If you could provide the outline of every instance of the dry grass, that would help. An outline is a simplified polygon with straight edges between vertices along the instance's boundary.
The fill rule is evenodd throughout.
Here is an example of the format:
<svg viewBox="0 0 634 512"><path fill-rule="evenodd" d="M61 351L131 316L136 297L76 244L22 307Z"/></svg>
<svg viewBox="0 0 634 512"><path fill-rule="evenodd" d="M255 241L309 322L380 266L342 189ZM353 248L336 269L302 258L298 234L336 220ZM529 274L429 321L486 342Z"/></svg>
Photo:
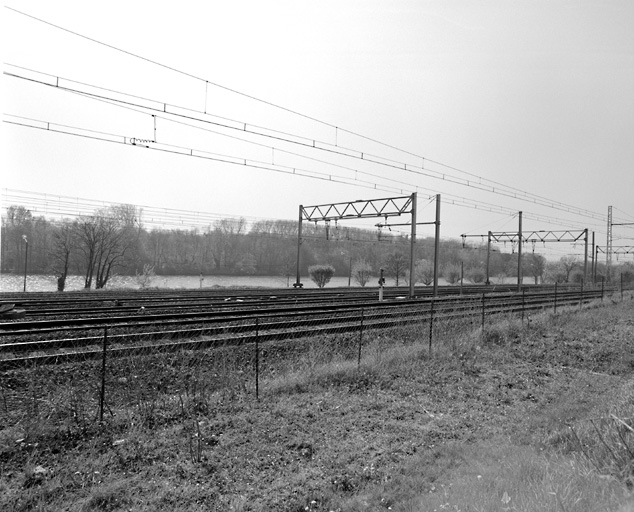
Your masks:
<svg viewBox="0 0 634 512"><path fill-rule="evenodd" d="M634 341L634 301L623 304L531 316L531 322L509 317L489 321L483 333L469 321L434 324L433 351L429 354L429 325L401 326L379 334L327 336L302 343L280 343L264 346L261 355L261 400L255 401L252 348L201 353L181 353L118 361L109 375L106 422L98 425L99 366L92 363L6 374L1 386L0 403L0 507L4 510L221 510L252 511L517 510L626 510L633 505L627 485L631 460L623 455L633 445L627 429L609 415L625 420L634 416L632 384Z"/></svg>

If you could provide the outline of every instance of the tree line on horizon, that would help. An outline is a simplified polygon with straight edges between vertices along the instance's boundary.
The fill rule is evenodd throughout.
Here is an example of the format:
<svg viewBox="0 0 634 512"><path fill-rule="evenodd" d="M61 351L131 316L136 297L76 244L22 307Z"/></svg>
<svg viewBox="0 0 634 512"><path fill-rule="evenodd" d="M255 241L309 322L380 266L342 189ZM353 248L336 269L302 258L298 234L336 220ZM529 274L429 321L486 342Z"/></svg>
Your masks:
<svg viewBox="0 0 634 512"><path fill-rule="evenodd" d="M296 273L298 222L285 220L261 220L250 224L243 218L223 218L203 229L148 229L143 226L141 211L132 205L117 205L97 210L92 214L56 221L33 215L25 206L10 205L2 219L0 270L4 273L54 274L58 279L58 289L63 291L67 275L83 275L85 288L103 289L114 275L138 275L149 271L157 275L261 275L294 277ZM392 279L395 285L409 283L410 235L366 229L340 227L334 230L322 225L304 223L300 248L300 275L309 276L308 268L315 265L331 265L338 276L346 276L363 286L383 268L385 277ZM480 284L486 281L487 243L464 246L460 240L446 239L439 243L439 274L450 284L458 283L462 274L466 282ZM543 255L525 250L522 261L522 275L536 284L544 282L579 282L583 277L583 262L573 256L564 256L558 261L547 261ZM415 246L414 283L429 285L433 280L434 238L417 238ZM495 247L489 257L489 282L501 282L506 278L517 277L517 255L498 251ZM634 264L619 264L628 279L634 280ZM603 276L605 267L599 263L596 275Z"/></svg>

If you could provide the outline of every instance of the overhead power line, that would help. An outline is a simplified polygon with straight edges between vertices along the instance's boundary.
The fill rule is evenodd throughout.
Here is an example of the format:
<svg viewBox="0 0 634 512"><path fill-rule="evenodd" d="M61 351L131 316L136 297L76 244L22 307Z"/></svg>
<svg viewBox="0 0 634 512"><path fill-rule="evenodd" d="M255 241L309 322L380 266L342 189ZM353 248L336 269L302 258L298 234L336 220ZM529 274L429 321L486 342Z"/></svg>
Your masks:
<svg viewBox="0 0 634 512"><path fill-rule="evenodd" d="M228 129L274 139L280 141L301 146L305 149L323 151L340 156L355 159L385 167L480 190L581 216L603 221L603 215L555 201L509 187L496 188L488 185L483 185L481 181L474 182L422 167L367 154L353 148L340 147L321 142L328 147L317 146L315 140L297 135L291 135L295 140L283 137L282 135L290 135L280 131L275 135L255 131L247 127L252 125L239 121L231 120L236 126L207 119L211 114L155 100L76 81L32 70L27 70L55 78L55 84L6 72L7 75L102 101L172 122L180 123L193 129L205 130L215 134L235 139L250 144L261 146L303 158L314 160L324 164L350 170L397 183L406 187L419 188L415 185L342 166L276 147L262 144L179 121L166 117L167 115L214 125ZM124 96L154 103L150 106L120 99L61 85L59 79ZM202 117L196 117L170 110L172 107L183 111L195 113ZM150 114L144 110L157 113ZM274 130L260 127L270 131Z"/></svg>
<svg viewBox="0 0 634 512"><path fill-rule="evenodd" d="M239 216L237 215L186 210L143 205L132 205L138 213L142 226L172 230L195 230L208 231L215 228L217 222L225 220L244 220L250 232L259 236L266 236L272 238L287 238L296 239L297 220ZM11 189L2 189L3 217L10 206L22 206L36 216L41 216L56 224L68 219L94 215L100 210L111 207L129 206L125 203ZM269 233L260 231L258 227L259 222L277 223L281 225L292 226L291 231L287 233ZM350 235L347 228L345 237L335 238L334 241L375 243L378 239L359 238ZM371 226L361 226L352 228L363 231L375 231ZM308 234L304 238L323 239L323 234Z"/></svg>
<svg viewBox="0 0 634 512"><path fill-rule="evenodd" d="M2 193L3 210L12 205L22 206L34 213L48 218L55 218L60 219L94 215L97 210L114 206L124 206L124 203L52 194L3 188ZM250 224L254 224L260 221L282 221L295 223L296 220L272 219L257 217L249 217L227 214L185 210L144 205L134 205L136 209L141 211L142 224L160 227L177 229L206 228L220 220L243 218Z"/></svg>
<svg viewBox="0 0 634 512"><path fill-rule="evenodd" d="M314 122L355 136L394 150L425 160L424 157L380 141L302 113L225 86L148 58L135 53L90 37L75 31L68 29L13 8L6 7L19 14L92 42L174 72L205 83L206 87L210 85L270 106ZM480 183L484 182L510 189L514 188L459 169L427 158L427 160L448 169L468 175L478 179ZM557 202L535 195L530 195L535 199L539 199L553 203L563 205L570 209L583 210L572 206ZM595 219L603 217L599 214L585 210L585 213L577 213ZM514 189L521 195L524 191Z"/></svg>
<svg viewBox="0 0 634 512"><path fill-rule="evenodd" d="M4 122L24 127L86 138L90 139L170 153L248 167L326 181L362 187L374 190L402 194L411 193L412 191L362 180L357 177L349 178L344 176L303 169L227 155L219 155L203 150L155 142L147 140L141 141L124 135L97 131L74 126L59 124L5 113L5 116L17 119L13 121L4 119ZM472 200L462 197L449 194L443 194L444 204L470 208L486 212L503 213L510 215L515 215L516 211L508 207ZM569 223L572 221L526 212L525 217L529 219L561 226L578 227ZM416 186L414 191L433 193Z"/></svg>

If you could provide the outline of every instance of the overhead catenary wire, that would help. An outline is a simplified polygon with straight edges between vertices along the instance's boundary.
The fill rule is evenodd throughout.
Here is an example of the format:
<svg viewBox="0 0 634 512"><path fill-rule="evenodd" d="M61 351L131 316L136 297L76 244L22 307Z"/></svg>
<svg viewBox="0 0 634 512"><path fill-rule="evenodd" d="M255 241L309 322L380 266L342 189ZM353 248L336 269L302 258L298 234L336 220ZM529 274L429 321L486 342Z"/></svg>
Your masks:
<svg viewBox="0 0 634 512"><path fill-rule="evenodd" d="M485 211L496 211L497 205L475 201L471 201L469 206L478 209L478 208ZM384 180L394 183L402 185L407 188L411 187L417 190L425 190L415 185L388 178L365 172L365 174L375 178L379 177ZM310 157L285 150L279 150L279 151L317 161L343 169L353 170L346 166L342 166ZM451 201L450 204L465 206L465 201L469 201L467 199L449 194L445 194L446 198ZM562 223L557 220L553 222L551 219L541 215L539 218L533 217L535 220L539 220L554 224L558 224ZM403 188L399 189L393 187L387 188L377 187L375 183L374 189L379 189L387 191L395 191L398 193L403 193ZM171 119L163 118L172 122L182 124L197 129L209 131L209 130ZM251 141L245 141L244 139L238 138L238 140L249 143L273 149L271 146L265 145ZM216 131L210 131L213 133L224 136L233 137ZM122 106L122 108L128 108L143 113L143 111L139 111L129 106ZM98 100L108 102L111 100L100 98ZM82 95L86 94L82 92L70 91ZM576 225L570 224L564 224L571 227L576 227ZM232 157L238 159L243 161L243 157ZM514 210L501 210L510 212ZM355 168L355 172L362 172L357 170ZM155 119L157 115L152 115ZM358 181L355 177L355 181ZM451 198L457 198L457 200Z"/></svg>
<svg viewBox="0 0 634 512"><path fill-rule="evenodd" d="M456 167L447 165L429 158L403 149L334 124L283 106L234 89L182 70L119 47L88 36L11 7L5 6L9 10L60 30L113 50L141 60L176 73L205 83L205 107L206 101L207 89L209 85L292 114L331 128L335 130L335 138L337 142L337 133L341 131L399 152L434 163L455 171L477 178L478 180L487 182L524 193L521 189L516 189L460 169ZM601 218L600 214L586 210L587 214ZM530 194L535 198L542 197Z"/></svg>
<svg viewBox="0 0 634 512"><path fill-rule="evenodd" d="M352 134L354 135L379 144L385 147L388 147L393 149L415 157L423 159L423 162L425 161L434 163L448 169L467 175L472 176L481 183L484 182L492 183L496 183L476 175L448 165L437 162L431 159L426 157L422 157L414 153L408 152L399 148L395 146L389 145L375 139L370 138L338 126L328 123L324 123L321 121L310 116L305 116L298 112L273 104L269 102L264 101L262 102L287 111L307 118L316 122L324 124L329 127L334 128L335 132L335 146L339 148L337 134L339 131ZM173 71L184 74L184 75L201 80L203 79L169 66L166 66L160 63L126 51L106 44L106 46L110 47L128 54L142 59L170 70ZM55 25L39 19L33 16L27 14L25 15L42 22L47 23L51 25L61 29L73 33L73 31L69 31ZM205 95L206 97L208 85L217 86L219 85L214 83L209 83L208 79L203 81L205 81ZM600 220L604 220L605 216L594 212L589 212L588 210L584 210L594 215L599 215ZM101 44L105 44L93 38L86 37L86 38L96 43ZM225 88L225 89L238 94L242 94L238 91L236 91L229 88ZM252 97L248 95L243 96L248 97L257 101L262 101L258 98ZM470 207L474 207L478 210L478 206L474 201ZM207 114L206 109L207 111L206 99L205 97L205 114ZM566 224L571 227L576 227L578 224L575 225L571 224ZM296 135L291 134L287 134L288 136L301 137ZM479 209L487 211L485 206L483 206ZM270 128L263 128L261 129L276 131ZM571 213L582 215L581 213L567 211ZM26 14L13 9L11 9L21 14ZM429 169L430 172L439 172L434 170ZM395 162L395 160L387 159L385 160ZM547 221L543 216L541 220ZM74 34L82 36L80 37L85 37L80 34ZM585 211L582 209L577 209L580 211ZM509 189L513 189L513 187L508 187ZM572 222L567 220L564 222ZM280 133L287 133L285 132L277 132ZM519 192L524 193L523 190ZM448 203L451 204L457 204L455 203ZM595 223L590 225L596 225ZM423 169L424 167L424 162L423 164ZM446 199L449 201L449 198Z"/></svg>
<svg viewBox="0 0 634 512"><path fill-rule="evenodd" d="M414 190L418 192L425 192L426 190L416 185L365 171L337 164L298 153L244 139L213 130L189 124L189 123L168 118L157 114L153 117L158 117L167 121L196 129L205 131L226 137L239 140L246 143L266 148L270 150L292 155L302 158L338 168L355 172L355 174L362 174L376 179L377 178L401 186L400 190L397 188L381 189L387 191L395 191L402 194L406 190ZM442 193L446 201L449 200L453 204L461 206L468 206L476 209L493 211L497 208L501 208L507 213L511 215L516 215L516 211L511 209L501 207L494 204L481 201L470 200L466 198L452 194ZM537 217L529 213L527 218L543 221L552 224L575 227L577 225L567 224L569 221L543 216ZM123 108L130 109L136 112L144 113L132 107L114 103ZM432 201L435 201L435 192L428 191L431 195ZM230 156L238 160L244 160L240 157ZM100 98L99 101L109 102L110 101ZM76 93L82 95L84 93ZM374 188L378 190L381 188Z"/></svg>
<svg viewBox="0 0 634 512"><path fill-rule="evenodd" d="M271 164L267 162L228 155L223 155L199 149L147 140L142 140L140 144L136 144L134 137L88 129L75 126L34 119L10 114L3 115L19 119L24 122L4 120L5 123L52 132L82 137L129 146L135 146L164 152L205 159L231 164L295 175L332 182L358 186L375 190L403 194L407 192L402 188L392 187L386 185L382 185L357 178L348 178L343 176L276 164ZM41 124L41 126L25 123L28 122ZM145 145L150 143L154 146Z"/></svg>
<svg viewBox="0 0 634 512"><path fill-rule="evenodd" d="M193 230L199 233L209 232L216 227L218 222L226 220L233 221L245 220L246 232L255 236L279 239L296 239L296 232L282 233L274 233L260 232L258 227L260 222L285 225L294 229L296 225L296 220L252 217L176 209L143 205L131 205L139 212L141 224L145 227L151 227L176 231ZM10 189L2 189L3 204L19 203L33 213L42 215L54 224L84 216L92 216L101 209L113 206L127 206L126 204L100 200ZM383 243L390 244L397 241L394 235L406 237L410 234L394 228L390 237L384 233L382 237L368 239L351 236L346 228L346 236L332 241L339 242L366 243ZM540 247L539 254L574 254L563 248L557 248L550 246ZM323 239L323 234L315 234L305 233L304 239L319 240ZM352 230L373 231L370 226L349 226ZM496 250L504 252L507 245L501 242ZM52 215L58 218L51 219Z"/></svg>
<svg viewBox="0 0 634 512"><path fill-rule="evenodd" d="M428 161L452 170L477 178L481 185L483 181L514 190L521 195L526 195L526 192L474 174L442 163L424 156L405 150L359 133L305 114L300 112L222 85L204 78L132 52L66 28L13 8L6 7L17 13L76 36L144 61L182 75L205 83L206 89L210 85L267 105L331 128L335 129L335 134L341 131L397 151ZM586 215L596 218L603 218L599 213L586 211ZM535 199L539 198L555 204L562 204L536 195L530 194ZM571 208L577 208L566 205Z"/></svg>
<svg viewBox="0 0 634 512"><path fill-rule="evenodd" d="M604 215L569 205L511 187L499 184L497 190L494 186L482 184L491 180L473 175L477 178L477 182L463 179L452 175L427 168L423 165L419 167L414 165L362 152L356 149L336 146L320 141L325 147L316 146L315 139L274 130L269 128L258 127L278 134L273 135L247 129L247 126L255 126L245 122L220 118L236 123L236 127L208 119L167 110L168 105L180 110L205 116L211 115L201 111L171 104L161 101L104 88L98 86L64 78L21 67L19 68L56 78L55 85L43 81L4 72L9 76L30 81L58 89L73 92L97 99L145 109L187 119L223 127L232 130L236 130L301 146L308 149L328 152L340 156L356 159L401 171L471 188L536 204L597 220L604 220ZM155 104L151 106L97 94L59 85L60 78L67 81ZM281 135L293 137L297 140L286 138ZM419 157L430 162L435 162L427 158ZM222 135L229 135L213 132Z"/></svg>
<svg viewBox="0 0 634 512"><path fill-rule="evenodd" d="M521 194L526 194L525 192L482 177L457 168L414 153L366 136L351 130L348 130L339 126L282 106L256 97L216 83L195 75L121 48L104 42L34 16L12 8L8 7L11 10L17 13L71 34L83 38L92 42L123 53L171 71L200 81L205 83L205 91L210 84L233 93L293 114L329 127L335 129L335 138L337 144L337 136L338 131L346 132L355 136L418 158L429 161L455 171L477 178L481 185L483 181L507 188L515 190ZM595 216L599 214L585 210L589 214ZM530 194L535 198L542 197L536 195ZM576 208L569 205L565 205L571 208Z"/></svg>
<svg viewBox="0 0 634 512"><path fill-rule="evenodd" d="M109 207L133 206L138 213L140 222L144 226L158 226L166 229L175 230L191 229L208 231L214 228L219 221L240 221L244 220L251 234L264 235L281 238L296 239L296 235L297 219L279 219L259 217L247 217L239 215L193 211L144 205L131 205L116 202L10 189L2 189L2 200L6 205L17 204L25 208L33 214L43 216L53 223L59 223L65 220L74 220L79 217L90 217ZM371 242L377 239L368 240L349 236L349 230L374 231L372 227L364 225L356 226L352 224L346 230L347 236L338 241L362 242L366 241ZM263 233L258 230L262 223L283 226L291 229L290 234L272 233ZM323 239L323 235L313 235L305 233L305 237L311 239Z"/></svg>
<svg viewBox="0 0 634 512"><path fill-rule="evenodd" d="M264 162L227 155L219 155L203 150L163 143L154 143L150 145L138 145L129 143L133 138L118 134L87 129L69 125L65 125L9 114L4 115L18 119L24 122L3 120L7 123L52 132L87 138L129 146L135 146L164 152L216 161L224 163L289 174L326 181L364 187L369 189L401 194L407 193L404 189L374 183L356 178L352 178L291 167L271 164ZM481 211L497 213L516 214L515 210L498 205L471 200L460 196L444 195L444 204L471 208ZM567 224L571 221L525 212L525 218L557 225L568 225L573 228L577 226ZM26 122L39 123L39 125L30 124ZM420 191L420 187L415 187Z"/></svg>

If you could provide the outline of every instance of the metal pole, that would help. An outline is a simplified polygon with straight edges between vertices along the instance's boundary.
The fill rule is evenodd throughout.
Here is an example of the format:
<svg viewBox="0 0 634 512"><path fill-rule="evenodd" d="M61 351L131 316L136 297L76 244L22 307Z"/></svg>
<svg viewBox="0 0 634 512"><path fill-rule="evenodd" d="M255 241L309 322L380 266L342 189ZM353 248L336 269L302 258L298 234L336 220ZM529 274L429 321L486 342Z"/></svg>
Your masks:
<svg viewBox="0 0 634 512"><path fill-rule="evenodd" d="M28 240L25 234L22 237L25 242L25 254L24 275L24 284L23 291L26 292L27 275L28 255Z"/></svg>
<svg viewBox="0 0 634 512"><path fill-rule="evenodd" d="M417 193L413 193L412 196L411 224L410 257L410 268L409 297L414 299L415 277L415 249L416 235L417 213Z"/></svg>
<svg viewBox="0 0 634 512"><path fill-rule="evenodd" d="M430 312L430 319L429 340L429 354L431 357L432 349L433 330L434 312L434 301L432 297Z"/></svg>
<svg viewBox="0 0 634 512"><path fill-rule="evenodd" d="M522 284L522 210L519 213L519 220L518 243L518 272L517 291L520 292Z"/></svg>
<svg viewBox="0 0 634 512"><path fill-rule="evenodd" d="M595 252L596 248L594 244L594 230L592 233L592 265L590 268L590 272L592 275L592 287L593 289L596 284L597 278L597 257Z"/></svg>
<svg viewBox="0 0 634 512"><path fill-rule="evenodd" d="M606 279L609 285L611 281L611 272L612 250L612 225L613 227L612 218L612 206L609 206L608 209L607 234L606 251Z"/></svg>
<svg viewBox="0 0 634 512"><path fill-rule="evenodd" d="M587 280L588 255L588 247L589 241L588 232L588 228L585 228L584 233L585 231L585 239L584 260L584 275L582 279Z"/></svg>
<svg viewBox="0 0 634 512"><path fill-rule="evenodd" d="M486 285L490 285L490 260L491 242L492 232L488 230L487 254L486 261L486 279L485 283Z"/></svg>
<svg viewBox="0 0 634 512"><path fill-rule="evenodd" d="M441 195L437 193L436 198L436 208L435 231L435 241L434 264L434 272L433 295L434 297L438 295L438 277L439 255L440 231L440 215Z"/></svg>
<svg viewBox="0 0 634 512"><path fill-rule="evenodd" d="M293 288L301 288L302 286L300 276L300 254L302 239L302 219L303 207L301 204L299 207L298 238L297 247L296 272L296 281Z"/></svg>
<svg viewBox="0 0 634 512"><path fill-rule="evenodd" d="M380 302L383 301L383 295L384 277L383 278L384 269L382 268L380 268L379 288L379 300Z"/></svg>

